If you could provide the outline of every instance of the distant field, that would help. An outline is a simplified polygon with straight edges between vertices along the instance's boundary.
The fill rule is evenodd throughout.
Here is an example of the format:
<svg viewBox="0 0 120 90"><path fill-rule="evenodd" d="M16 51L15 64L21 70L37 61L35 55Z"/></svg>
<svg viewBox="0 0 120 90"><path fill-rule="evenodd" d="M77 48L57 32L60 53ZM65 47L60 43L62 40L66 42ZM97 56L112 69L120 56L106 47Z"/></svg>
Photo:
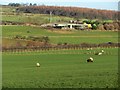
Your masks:
<svg viewBox="0 0 120 90"><path fill-rule="evenodd" d="M10 13L14 11L12 10L15 10L15 7L5 6L4 6L0 7L1 9L2 7L2 12L6 13Z"/></svg>
<svg viewBox="0 0 120 90"><path fill-rule="evenodd" d="M110 49L102 49L106 52L101 56L97 56L92 53L95 52L102 50L100 49L94 49L90 51L84 50L68 50L40 51L36 52L10 53L3 53L3 87L6 88L48 88L63 88L67 87L76 88L113 88L117 87L117 80L118 66L117 61L118 63L118 56L117 49L112 48ZM86 59L90 57L94 57L94 62L92 63L86 63ZM38 61L41 65L42 66L38 68L35 66ZM92 52L88 54L86 54L88 52Z"/></svg>
<svg viewBox="0 0 120 90"><path fill-rule="evenodd" d="M39 27L23 26L3 26L2 29L2 33L4 39L6 37L8 39L5 39L7 40L3 39L3 45L6 40L8 41L10 37L11 38L12 38L16 36L16 35L27 36L48 36L50 38L50 42L53 43L63 43L67 42L68 43L77 44L85 42L90 43L105 43L110 41L113 42L118 42L118 32L110 31L61 31L57 30L53 31L45 29ZM30 33L27 33L27 31L30 31ZM14 39L13 41L11 40L9 41L14 42Z"/></svg>
<svg viewBox="0 0 120 90"><path fill-rule="evenodd" d="M26 26L2 26L3 35L4 37L7 36L12 36L17 34L22 35L31 35L38 36L42 35L55 36L59 36L57 35L62 36L86 36L87 37L91 36L95 37L93 36L100 37L98 36L109 37L118 37L118 32L112 31L100 31L96 30L90 31L75 31L77 30L71 31L63 31L65 30L62 31L58 29L58 30L53 31L41 28L42 27L38 27ZM27 33L27 31L29 31L32 33Z"/></svg>
<svg viewBox="0 0 120 90"><path fill-rule="evenodd" d="M17 22L30 23L35 23L39 24L48 23L50 22L49 19L50 21L50 16L49 15L39 14L29 14L31 15L27 14L21 14L19 15L3 15L2 18L3 21L12 21ZM52 16L52 18L51 22L65 22L69 22L67 21L74 19L72 18L60 16Z"/></svg>
<svg viewBox="0 0 120 90"><path fill-rule="evenodd" d="M2 11L3 13L2 17L2 21L11 21L18 22L29 23L40 24L49 23L50 21L50 15L44 14L38 14L24 13L21 12L19 13L14 12L16 11L16 8L14 7L7 7L9 6L5 7L6 6L2 7ZM52 15L52 17L51 22L55 22L53 23L58 22L68 22L69 20L73 20L74 18L67 17L63 16L58 16Z"/></svg>

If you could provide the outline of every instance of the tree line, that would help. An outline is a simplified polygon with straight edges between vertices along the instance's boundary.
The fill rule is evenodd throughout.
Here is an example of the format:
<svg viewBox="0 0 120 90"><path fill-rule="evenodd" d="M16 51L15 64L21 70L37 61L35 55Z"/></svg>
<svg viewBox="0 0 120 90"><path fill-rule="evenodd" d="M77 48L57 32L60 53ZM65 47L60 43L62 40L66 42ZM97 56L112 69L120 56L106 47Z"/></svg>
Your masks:
<svg viewBox="0 0 120 90"><path fill-rule="evenodd" d="M106 10L91 9L87 8L73 7L56 6L48 6L43 5L39 6L24 6L17 8L17 11L23 11L25 13L34 13L39 14L37 13L42 14L49 14L51 13L53 15L64 16L77 18L78 20L78 18L93 19L99 19L104 20L102 19L106 20L104 19L108 20L107 19L117 20L118 18L118 11Z"/></svg>
<svg viewBox="0 0 120 90"><path fill-rule="evenodd" d="M37 6L37 4L35 3L21 3L23 4L19 3L9 3L8 6L16 7L23 6Z"/></svg>

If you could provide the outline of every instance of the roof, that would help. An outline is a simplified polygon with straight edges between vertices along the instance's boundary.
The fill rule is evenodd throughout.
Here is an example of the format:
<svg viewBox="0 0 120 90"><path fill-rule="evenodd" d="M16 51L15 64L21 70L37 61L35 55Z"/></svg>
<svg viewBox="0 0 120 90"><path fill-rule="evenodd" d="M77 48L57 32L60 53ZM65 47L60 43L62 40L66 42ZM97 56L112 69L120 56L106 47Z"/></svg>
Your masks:
<svg viewBox="0 0 120 90"><path fill-rule="evenodd" d="M76 26L83 26L83 24L55 24L55 26L67 26L71 25Z"/></svg>

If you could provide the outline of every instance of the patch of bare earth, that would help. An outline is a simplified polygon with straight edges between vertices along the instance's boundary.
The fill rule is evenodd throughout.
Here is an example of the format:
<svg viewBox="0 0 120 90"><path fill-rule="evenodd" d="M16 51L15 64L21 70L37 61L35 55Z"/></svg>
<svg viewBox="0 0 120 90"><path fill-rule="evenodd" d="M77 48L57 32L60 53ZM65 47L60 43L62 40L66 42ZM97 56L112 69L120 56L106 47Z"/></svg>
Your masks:
<svg viewBox="0 0 120 90"><path fill-rule="evenodd" d="M49 30L48 32L56 33L63 34L73 34L75 32L64 30Z"/></svg>

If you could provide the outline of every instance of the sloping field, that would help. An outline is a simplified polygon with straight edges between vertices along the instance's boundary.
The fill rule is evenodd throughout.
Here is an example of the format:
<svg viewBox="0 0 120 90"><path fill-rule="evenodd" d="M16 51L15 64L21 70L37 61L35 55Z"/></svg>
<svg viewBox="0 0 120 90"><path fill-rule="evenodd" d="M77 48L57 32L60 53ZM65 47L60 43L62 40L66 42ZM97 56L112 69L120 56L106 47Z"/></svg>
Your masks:
<svg viewBox="0 0 120 90"><path fill-rule="evenodd" d="M38 24L49 23L50 21L50 16L45 14L27 14L21 13L18 15L17 14L11 15L7 14L9 15L3 15L2 18L3 21L11 21L16 22L29 23ZM73 18L66 17L62 16L52 16L52 18L51 22L55 22L53 23L58 22L68 22L69 20L73 20Z"/></svg>
<svg viewBox="0 0 120 90"><path fill-rule="evenodd" d="M77 44L85 42L90 43L105 43L110 41L113 42L118 42L118 32L110 31L58 31L54 30L56 31L53 30L53 31L45 29L38 27L22 26L3 26L2 32L3 34L3 38L4 38L8 39L15 37L16 35L25 36L48 36L50 38L50 42L53 43L68 43ZM31 33L27 33L28 30ZM3 44L4 42L5 39L3 40Z"/></svg>

